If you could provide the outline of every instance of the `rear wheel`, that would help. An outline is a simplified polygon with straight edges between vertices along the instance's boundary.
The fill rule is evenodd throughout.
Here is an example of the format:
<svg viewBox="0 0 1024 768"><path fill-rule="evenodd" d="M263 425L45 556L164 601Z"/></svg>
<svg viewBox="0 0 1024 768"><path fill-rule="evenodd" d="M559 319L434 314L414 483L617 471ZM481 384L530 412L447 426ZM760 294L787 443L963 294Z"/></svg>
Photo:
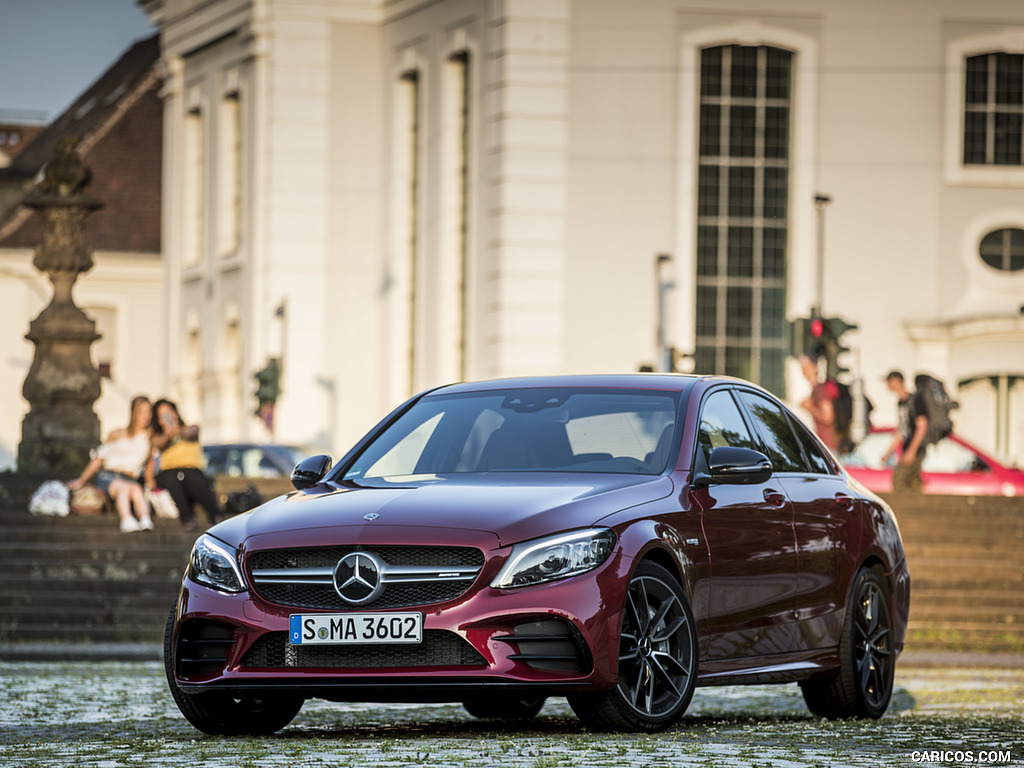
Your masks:
<svg viewBox="0 0 1024 768"><path fill-rule="evenodd" d="M619 683L615 689L591 694L580 694L568 697L571 707L587 725L598 730L641 731L653 732L675 724L685 711L692 697L697 675L698 649L694 619L682 588L671 572L656 564L644 561L638 566L628 586L618 650Z"/></svg>
<svg viewBox="0 0 1024 768"><path fill-rule="evenodd" d="M472 699L464 701L463 705L467 712L474 717L482 719L523 720L532 718L538 714L545 702L545 697L525 699L517 698L509 700L497 699Z"/></svg>
<svg viewBox="0 0 1024 768"><path fill-rule="evenodd" d="M227 692L214 691L192 694L180 690L174 675L173 634L175 611L171 610L165 631L164 650L165 671L171 694L180 711L195 728L207 734L228 736L247 735L265 735L273 733L288 725L299 712L304 702L303 698L290 695L276 695L269 697L249 694L239 695Z"/></svg>
<svg viewBox="0 0 1024 768"><path fill-rule="evenodd" d="M895 660L892 648L892 621L888 591L879 575L871 569L864 568L857 575L847 611L840 647L841 664L839 673L831 678L801 682L801 688L808 707L815 715L832 719L845 718L879 718L887 710L893 690Z"/></svg>

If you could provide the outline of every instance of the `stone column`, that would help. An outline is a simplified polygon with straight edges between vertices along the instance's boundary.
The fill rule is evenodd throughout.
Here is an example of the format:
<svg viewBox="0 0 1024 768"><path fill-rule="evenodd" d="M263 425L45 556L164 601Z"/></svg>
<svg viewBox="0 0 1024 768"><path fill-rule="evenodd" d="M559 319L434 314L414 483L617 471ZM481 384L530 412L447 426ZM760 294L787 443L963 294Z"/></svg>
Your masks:
<svg viewBox="0 0 1024 768"><path fill-rule="evenodd" d="M77 473L88 463L90 450L100 442L100 424L92 405L101 394L100 375L91 360L90 346L99 337L93 321L73 303L72 288L79 274L86 272L94 265L84 242L86 219L103 205L85 193L85 189L91 179L91 173L76 152L77 138L67 137L59 142L53 159L46 166L43 178L25 198L24 203L40 217L43 231L41 243L36 249L33 265L47 274L53 284L54 294L50 303L31 324L26 337L36 345L34 359L23 386L23 394L31 408L23 421L18 463L20 471L49 474L56 477L67 477Z"/></svg>

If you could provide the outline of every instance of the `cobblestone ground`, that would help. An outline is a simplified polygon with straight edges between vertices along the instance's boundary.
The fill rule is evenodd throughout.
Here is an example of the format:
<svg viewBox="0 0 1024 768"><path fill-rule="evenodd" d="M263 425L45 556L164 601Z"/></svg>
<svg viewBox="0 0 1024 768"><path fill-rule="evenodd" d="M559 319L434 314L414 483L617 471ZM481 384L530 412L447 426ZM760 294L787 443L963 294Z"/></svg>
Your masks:
<svg viewBox="0 0 1024 768"><path fill-rule="evenodd" d="M688 714L677 728L652 736L593 734L582 729L563 699L550 699L538 718L525 724L507 725L473 720L458 705L341 705L310 701L291 725L273 737L229 739L207 737L191 728L174 707L158 663L4 663L0 668L0 766L152 766L176 768L199 766L405 766L458 767L493 766L556 767L722 766L733 765L788 768L801 766L1024 765L1024 674L1019 670L898 668L896 693L890 711L879 721L828 722L809 716L796 685L698 688Z"/></svg>

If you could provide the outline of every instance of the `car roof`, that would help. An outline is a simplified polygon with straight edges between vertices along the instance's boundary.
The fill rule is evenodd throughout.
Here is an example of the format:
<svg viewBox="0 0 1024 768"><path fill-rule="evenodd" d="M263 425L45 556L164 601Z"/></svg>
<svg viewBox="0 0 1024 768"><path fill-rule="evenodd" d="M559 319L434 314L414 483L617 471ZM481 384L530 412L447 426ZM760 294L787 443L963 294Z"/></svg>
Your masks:
<svg viewBox="0 0 1024 768"><path fill-rule="evenodd" d="M456 394L510 389L555 388L571 387L578 388L609 388L672 391L686 392L695 382L710 378L720 378L724 381L740 381L721 377L710 377L685 374L653 373L624 374L557 375L547 376L519 377L457 383L437 388L427 394Z"/></svg>
<svg viewBox="0 0 1024 768"><path fill-rule="evenodd" d="M255 448L268 449L295 449L295 446L288 444L257 442L233 442L229 443L203 443L203 449L213 448L222 449L251 449Z"/></svg>

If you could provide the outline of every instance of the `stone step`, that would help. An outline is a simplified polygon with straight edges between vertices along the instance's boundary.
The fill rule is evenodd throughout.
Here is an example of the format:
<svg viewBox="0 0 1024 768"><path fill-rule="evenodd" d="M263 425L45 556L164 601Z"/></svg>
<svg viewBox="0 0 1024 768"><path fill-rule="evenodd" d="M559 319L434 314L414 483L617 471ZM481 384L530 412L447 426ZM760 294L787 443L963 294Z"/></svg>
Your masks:
<svg viewBox="0 0 1024 768"><path fill-rule="evenodd" d="M170 606L177 598L179 590L172 585L165 584L155 586L149 589L115 593L108 590L89 593L69 591L51 595L44 602L39 594L27 593L6 593L0 597L0 616L7 617L26 615L50 616L55 615L69 615L82 611L90 612L98 610L147 610L157 606Z"/></svg>
<svg viewBox="0 0 1024 768"><path fill-rule="evenodd" d="M55 600L67 595L72 599L99 593L126 594L151 594L157 591L162 595L170 588L177 590L180 585L184 567L152 570L146 573L112 583L107 578L76 578L57 580L46 579L29 572L6 573L0 571L0 578L4 586L0 593L0 605L5 598L23 597L27 599L39 600L41 596Z"/></svg>
<svg viewBox="0 0 1024 768"><path fill-rule="evenodd" d="M167 601L148 600L138 606L114 597L106 597L92 601L83 601L75 605L45 607L37 605L5 606L3 616L5 622L17 624L35 624L56 625L68 623L83 625L100 625L116 623L121 620L127 620L132 623L150 623L155 615L165 617L173 605L175 596L173 593Z"/></svg>
<svg viewBox="0 0 1024 768"><path fill-rule="evenodd" d="M1011 558L992 557L984 555L972 558L952 557L916 557L911 553L907 553L907 563L913 580L915 572L921 572L934 570L959 575L963 572L969 572L973 574L980 580L984 580L989 573L1000 579L1006 578L1007 574L1024 574L1024 562L1020 561L1019 556Z"/></svg>
<svg viewBox="0 0 1024 768"><path fill-rule="evenodd" d="M912 609L918 605L931 606L948 606L954 608L961 606L999 608L1017 611L1024 610L1024 592L985 589L980 587L967 589L942 589L922 588L915 579L912 583Z"/></svg>
<svg viewBox="0 0 1024 768"><path fill-rule="evenodd" d="M155 520L155 530L124 533L119 532L118 522L114 520L101 520L94 524L82 524L66 519L60 524L49 524L35 525L21 521L5 525L1 525L5 542L79 542L102 543L109 546L130 547L139 543L156 541L179 546L190 546L198 536L198 532L185 532L177 521L169 520Z"/></svg>
<svg viewBox="0 0 1024 768"><path fill-rule="evenodd" d="M86 605L152 605L154 601L169 602L175 599L179 591L180 583L167 580L152 579L143 581L126 583L117 590L111 589L107 583L93 582L82 586L72 582L59 584L56 588L51 587L48 591L27 589L16 587L5 589L0 596L0 614L13 610L27 609L47 613L66 608L73 609Z"/></svg>
<svg viewBox="0 0 1024 768"><path fill-rule="evenodd" d="M993 532L991 543L979 544L965 540L951 541L913 541L905 544L905 551L908 558L913 560L948 559L958 560L997 559L1016 562L1020 567L1024 567L1024 541L1005 537Z"/></svg>
<svg viewBox="0 0 1024 768"><path fill-rule="evenodd" d="M1024 653L1024 637L1018 625L991 624L967 622L918 622L911 620L908 630L906 646L915 650L967 650L992 653Z"/></svg>
<svg viewBox="0 0 1024 768"><path fill-rule="evenodd" d="M1020 578L990 579L980 582L972 578L970 573L960 574L938 573L933 576L927 576L911 571L911 602L918 602L917 590L933 592L946 591L962 592L977 587L986 591L996 591L1000 590L1010 592L1023 589L1024 584Z"/></svg>
<svg viewBox="0 0 1024 768"><path fill-rule="evenodd" d="M1024 608L1011 609L996 607L971 607L967 606L949 607L939 604L916 604L912 602L910 612L910 622L947 623L983 623L993 625L1001 624L1010 628L1015 627L1024 633Z"/></svg>
<svg viewBox="0 0 1024 768"><path fill-rule="evenodd" d="M34 562L38 563L87 560L110 561L130 561L149 562L155 559L177 561L185 564L192 545L183 546L177 542L162 541L157 537L149 538L140 536L129 542L121 543L55 541L32 542L0 541L0 570L8 570L7 563Z"/></svg>
<svg viewBox="0 0 1024 768"><path fill-rule="evenodd" d="M64 623L36 623L19 625L15 631L9 633L0 626L0 644L50 643L54 644L69 643L85 643L89 644L129 642L134 643L162 643L167 615L166 611L158 621L152 619L146 623L132 622L123 620L116 624L99 625Z"/></svg>
<svg viewBox="0 0 1024 768"><path fill-rule="evenodd" d="M938 635L921 635L912 633L908 636L905 646L905 650L910 653L945 653L949 652L968 653L1001 654L1020 656L1024 651L1020 643L1012 640L999 640L988 637L976 637L959 634L954 636L947 633Z"/></svg>

